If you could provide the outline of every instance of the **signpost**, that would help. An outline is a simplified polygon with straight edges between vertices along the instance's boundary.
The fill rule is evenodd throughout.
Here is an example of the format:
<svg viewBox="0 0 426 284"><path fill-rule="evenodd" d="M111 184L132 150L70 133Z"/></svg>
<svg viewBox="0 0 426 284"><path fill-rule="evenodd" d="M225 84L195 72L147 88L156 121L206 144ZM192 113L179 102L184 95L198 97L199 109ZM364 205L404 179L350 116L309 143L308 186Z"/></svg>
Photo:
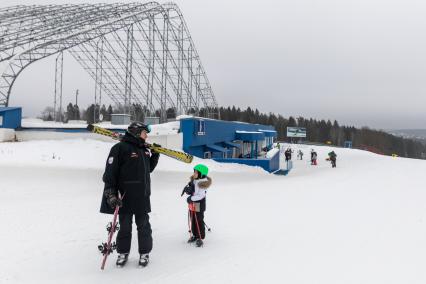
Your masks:
<svg viewBox="0 0 426 284"><path fill-rule="evenodd" d="M306 138L306 128L300 127L287 127L287 137L296 138Z"/></svg>

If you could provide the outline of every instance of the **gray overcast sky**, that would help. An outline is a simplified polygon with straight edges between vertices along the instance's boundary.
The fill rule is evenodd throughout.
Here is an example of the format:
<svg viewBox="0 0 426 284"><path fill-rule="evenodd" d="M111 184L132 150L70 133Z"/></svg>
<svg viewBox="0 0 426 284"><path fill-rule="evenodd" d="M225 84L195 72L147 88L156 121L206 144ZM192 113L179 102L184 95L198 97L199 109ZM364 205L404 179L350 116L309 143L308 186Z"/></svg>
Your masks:
<svg viewBox="0 0 426 284"><path fill-rule="evenodd" d="M183 13L220 106L232 105L257 108L262 112L275 112L286 116L290 115L337 120L342 124L378 128L426 128L426 2L422 0L265 0L261 1L225 0L179 0L174 2L178 4ZM54 59L47 59L26 69L18 79L12 92L11 105L23 105L26 114L31 115L37 114L53 100ZM93 98L94 86L90 79L69 55L65 59L64 84L65 102L73 101L75 89L80 89L79 101L89 104ZM20 4L83 3L88 1L17 1L1 0L0 7Z"/></svg>

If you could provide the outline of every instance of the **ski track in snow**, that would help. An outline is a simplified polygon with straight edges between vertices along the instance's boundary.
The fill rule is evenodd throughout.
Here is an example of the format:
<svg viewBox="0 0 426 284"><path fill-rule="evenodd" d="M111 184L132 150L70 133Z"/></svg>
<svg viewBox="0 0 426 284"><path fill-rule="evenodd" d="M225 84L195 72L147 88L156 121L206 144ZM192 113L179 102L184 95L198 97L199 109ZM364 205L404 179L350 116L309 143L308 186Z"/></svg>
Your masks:
<svg viewBox="0 0 426 284"><path fill-rule="evenodd" d="M105 271L100 271L101 257L96 246L107 239L105 227L113 216L98 213L103 186L101 179L105 162L112 143L86 139L56 141L32 141L16 143L0 143L1 234L0 283L252 283L426 283L426 223L426 197L423 178L426 171L426 161L382 156L358 150L333 148L337 154L337 168L333 170L325 158L331 147L314 147L319 155L319 166L310 166L307 160L311 146L299 145L293 146L295 159L299 147L305 152L303 161L294 160L294 168L288 176L273 176L260 169L236 164L220 164L213 161L196 159L191 166L162 156L152 176L152 212L150 216L153 230L154 244L149 267L137 268L138 257L135 227L130 258L125 268L115 268L116 253L109 256ZM207 198L206 222L213 230L207 233L204 247L200 249L185 243L188 237L186 200L180 194L190 175L194 164L201 161L209 166L213 183Z"/></svg>

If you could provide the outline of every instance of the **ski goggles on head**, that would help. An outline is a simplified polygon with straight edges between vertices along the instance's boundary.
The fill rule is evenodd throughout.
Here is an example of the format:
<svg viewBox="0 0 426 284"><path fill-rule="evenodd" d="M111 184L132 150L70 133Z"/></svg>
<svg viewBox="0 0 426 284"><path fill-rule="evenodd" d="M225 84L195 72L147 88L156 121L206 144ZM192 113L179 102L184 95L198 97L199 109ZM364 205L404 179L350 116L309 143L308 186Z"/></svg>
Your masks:
<svg viewBox="0 0 426 284"><path fill-rule="evenodd" d="M128 127L128 131L133 134L139 136L142 131L146 131L148 133L152 132L151 131L151 127L150 125L146 125L142 123L138 122L134 122Z"/></svg>
<svg viewBox="0 0 426 284"><path fill-rule="evenodd" d="M139 128L138 131L140 136L140 133L142 133L142 131L146 131L146 133L150 133L151 131L151 126L149 125L144 125L144 126Z"/></svg>

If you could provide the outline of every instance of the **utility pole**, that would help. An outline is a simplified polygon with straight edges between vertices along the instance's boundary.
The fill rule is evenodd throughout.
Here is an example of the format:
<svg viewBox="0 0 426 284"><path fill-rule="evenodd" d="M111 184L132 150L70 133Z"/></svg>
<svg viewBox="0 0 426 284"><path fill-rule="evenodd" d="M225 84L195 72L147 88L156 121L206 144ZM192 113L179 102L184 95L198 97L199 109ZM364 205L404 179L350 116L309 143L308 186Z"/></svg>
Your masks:
<svg viewBox="0 0 426 284"><path fill-rule="evenodd" d="M76 102L75 105L79 106L78 105L78 97L79 91L77 88L76 92L76 96L75 94L76 98Z"/></svg>

